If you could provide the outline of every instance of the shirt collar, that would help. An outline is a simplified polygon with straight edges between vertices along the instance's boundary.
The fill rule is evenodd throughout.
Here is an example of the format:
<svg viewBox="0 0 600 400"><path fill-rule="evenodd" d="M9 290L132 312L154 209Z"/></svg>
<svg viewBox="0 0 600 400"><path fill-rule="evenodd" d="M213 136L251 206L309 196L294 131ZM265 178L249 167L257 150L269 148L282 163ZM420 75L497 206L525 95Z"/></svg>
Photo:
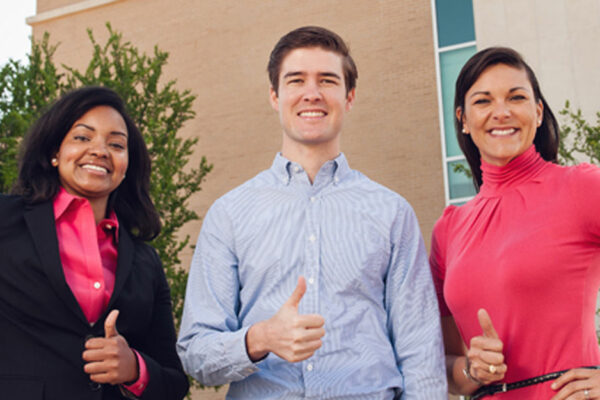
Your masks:
<svg viewBox="0 0 600 400"><path fill-rule="evenodd" d="M55 221L58 221L69 208L78 208L85 204L89 204L88 200L68 193L63 187L60 187L58 194L55 197L53 201L54 215ZM114 210L111 210L108 217L103 219L98 225L107 231L113 231L114 233L115 241L118 241L118 232L119 224Z"/></svg>
<svg viewBox="0 0 600 400"><path fill-rule="evenodd" d="M344 154L340 153L335 159L329 161L322 165L315 179L315 181L321 177L332 179L334 184L335 185L339 184L348 174L351 170ZM299 164L291 161L286 158L279 152L277 153L270 169L275 175L284 185L288 185L290 182L293 174L303 171L303 167Z"/></svg>

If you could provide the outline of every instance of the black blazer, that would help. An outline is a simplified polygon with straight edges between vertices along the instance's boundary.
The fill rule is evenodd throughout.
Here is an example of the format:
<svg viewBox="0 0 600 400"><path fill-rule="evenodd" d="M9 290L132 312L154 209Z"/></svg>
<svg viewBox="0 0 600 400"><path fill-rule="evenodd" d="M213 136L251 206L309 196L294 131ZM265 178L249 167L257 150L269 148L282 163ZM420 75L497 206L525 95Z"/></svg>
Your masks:
<svg viewBox="0 0 600 400"><path fill-rule="evenodd" d="M84 372L82 354L86 337L104 335L104 320L110 310L120 309L116 328L133 349L137 350L146 362L150 379L141 399L172 400L183 398L188 391L188 382L175 349L176 337L172 318L170 292L159 258L153 249L141 241L133 239L124 229L119 229L118 258L114 290L107 309L93 327L89 324L65 279L59 254L52 201L31 206L25 204L21 197L0 195L0 398L11 400L49 400L124 399L118 387L93 383Z"/></svg>

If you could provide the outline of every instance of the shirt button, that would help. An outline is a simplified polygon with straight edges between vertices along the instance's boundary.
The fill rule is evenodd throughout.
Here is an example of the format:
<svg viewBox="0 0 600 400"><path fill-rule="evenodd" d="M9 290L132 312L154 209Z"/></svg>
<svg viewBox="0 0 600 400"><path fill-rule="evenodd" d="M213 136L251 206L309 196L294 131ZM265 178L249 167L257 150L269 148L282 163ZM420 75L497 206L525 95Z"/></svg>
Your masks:
<svg viewBox="0 0 600 400"><path fill-rule="evenodd" d="M313 234L311 234L308 239L311 242L315 242L316 238L317 237Z"/></svg>
<svg viewBox="0 0 600 400"><path fill-rule="evenodd" d="M310 200L313 204L316 200L316 197L312 196L311 198L310 196Z"/></svg>
<svg viewBox="0 0 600 400"><path fill-rule="evenodd" d="M334 177L334 180L336 183L339 182L339 178L337 177L338 176Z"/></svg>
<svg viewBox="0 0 600 400"><path fill-rule="evenodd" d="M313 370L313 364L309 363L306 368L309 372Z"/></svg>
<svg viewBox="0 0 600 400"><path fill-rule="evenodd" d="M308 283L312 285L313 283L314 285L314 280L315 282L314 277L313 279L312 277L308 279Z"/></svg>
<svg viewBox="0 0 600 400"><path fill-rule="evenodd" d="M294 166L293 170L295 171L293 172L297 172L296 173L300 171L300 167L298 166Z"/></svg>
<svg viewBox="0 0 600 400"><path fill-rule="evenodd" d="M96 289L100 289L101 287L101 283L99 282L94 282L93 287Z"/></svg>

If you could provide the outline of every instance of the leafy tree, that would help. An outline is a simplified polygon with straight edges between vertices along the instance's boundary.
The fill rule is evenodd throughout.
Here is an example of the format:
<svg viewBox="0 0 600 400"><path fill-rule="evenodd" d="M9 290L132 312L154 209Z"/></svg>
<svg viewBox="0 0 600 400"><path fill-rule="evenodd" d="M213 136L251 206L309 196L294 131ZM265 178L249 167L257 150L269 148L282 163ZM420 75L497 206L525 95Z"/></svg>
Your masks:
<svg viewBox="0 0 600 400"><path fill-rule="evenodd" d="M199 219L198 213L188 208L189 198L201 189L201 183L212 167L203 156L195 166L187 165L198 139L184 139L176 135L185 123L196 115L192 108L195 97L189 90L180 91L175 88L176 81L161 82L162 70L168 59L168 54L155 47L153 56L142 54L131 43L123 41L122 34L115 32L108 23L109 38L103 46L95 41L92 31L87 32L93 46L93 54L84 72L62 64L61 72L52 60L57 46L49 45L49 35L45 34L40 42L33 42L27 65L11 60L0 69L0 192L8 193L17 175L16 157L18 145L29 127L50 103L66 91L85 85L100 85L112 88L122 96L130 114L143 134L152 160L151 195L160 215L163 226L161 233L152 243L159 253L171 288L175 323L179 328L188 272L180 266L179 253L189 245L189 235L182 238L178 234L180 228L187 222Z"/></svg>
<svg viewBox="0 0 600 400"><path fill-rule="evenodd" d="M566 165L572 165L584 161L600 165L600 112L596 112L596 125L593 125L583 118L580 108L576 110L571 109L570 102L567 100L564 108L558 112L567 121L561 126L559 154L560 162Z"/></svg>
<svg viewBox="0 0 600 400"><path fill-rule="evenodd" d="M48 44L48 35L46 34L41 42L34 45L29 56L29 65L24 66L18 61L11 60L0 69L0 192L7 193L16 179L17 171L16 157L20 141L29 127L41 114L45 106L53 101L65 88L61 80L63 74L59 74L51 59L56 48Z"/></svg>

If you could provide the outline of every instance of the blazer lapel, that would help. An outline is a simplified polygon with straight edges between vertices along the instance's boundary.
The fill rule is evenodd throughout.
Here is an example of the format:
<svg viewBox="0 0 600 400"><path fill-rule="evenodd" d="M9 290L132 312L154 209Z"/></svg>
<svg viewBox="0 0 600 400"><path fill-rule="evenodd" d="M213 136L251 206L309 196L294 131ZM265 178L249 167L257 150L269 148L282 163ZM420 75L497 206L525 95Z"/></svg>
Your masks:
<svg viewBox="0 0 600 400"><path fill-rule="evenodd" d="M87 325L90 325L66 281L60 258L58 243L56 232L52 201L49 201L44 203L28 206L25 212L24 217L34 243L39 255L41 265L52 287L68 308L75 313L81 321Z"/></svg>
<svg viewBox="0 0 600 400"><path fill-rule="evenodd" d="M119 224L118 255L116 272L115 273L115 285L107 308L104 313L103 317L100 319L104 319L105 315L110 312L123 287L131 272L133 267L133 258L135 249L133 241L131 237L122 224Z"/></svg>

